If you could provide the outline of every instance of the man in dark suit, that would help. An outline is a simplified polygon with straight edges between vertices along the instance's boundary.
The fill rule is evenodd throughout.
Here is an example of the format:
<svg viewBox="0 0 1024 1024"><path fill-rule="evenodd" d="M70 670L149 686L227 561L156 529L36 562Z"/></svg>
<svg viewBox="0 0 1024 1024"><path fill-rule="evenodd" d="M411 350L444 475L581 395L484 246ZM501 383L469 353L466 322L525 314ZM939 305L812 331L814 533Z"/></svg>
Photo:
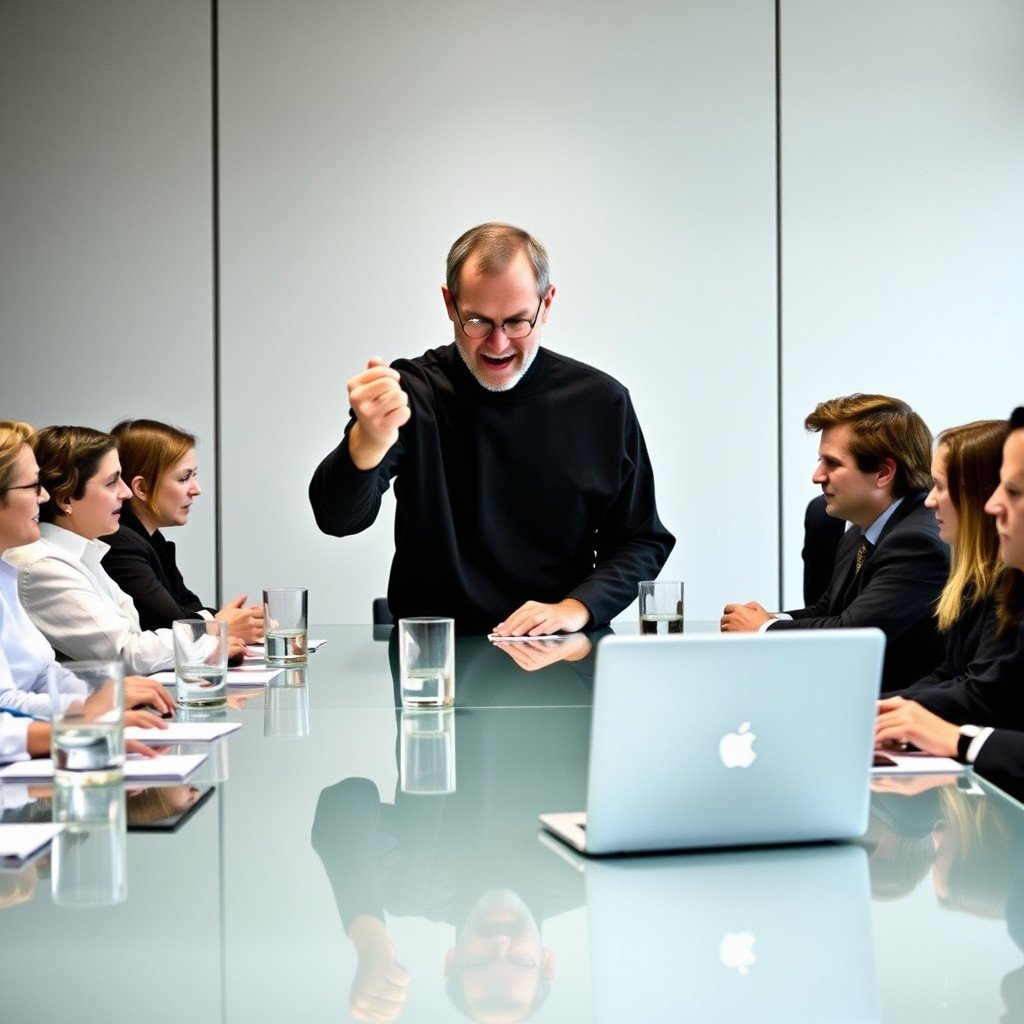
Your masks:
<svg viewBox="0 0 1024 1024"><path fill-rule="evenodd" d="M822 597L811 606L773 615L756 602L726 605L721 622L722 631L744 631L875 626L887 633L882 691L898 690L928 673L942 658L943 651L934 616L935 605L948 574L949 552L939 537L934 514L923 505L930 483L931 436L923 421L905 402L885 396L856 394L820 403L804 422L808 430L821 433L818 465L811 479L822 488L828 515L853 523L840 542L830 584Z"/></svg>

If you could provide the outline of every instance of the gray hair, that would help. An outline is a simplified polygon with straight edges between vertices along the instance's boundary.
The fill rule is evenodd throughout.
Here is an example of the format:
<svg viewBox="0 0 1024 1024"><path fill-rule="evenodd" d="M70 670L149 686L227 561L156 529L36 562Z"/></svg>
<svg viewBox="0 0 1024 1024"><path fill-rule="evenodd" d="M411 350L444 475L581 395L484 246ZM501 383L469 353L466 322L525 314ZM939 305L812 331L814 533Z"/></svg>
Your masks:
<svg viewBox="0 0 1024 1024"><path fill-rule="evenodd" d="M538 298L544 299L550 284L550 269L548 255L542 244L525 230L499 222L488 222L470 229L460 236L451 247L447 259L446 282L448 290L453 297L457 296L460 273L467 259L472 255L478 259L483 274L497 274L505 271L520 252L525 252L534 272L537 283Z"/></svg>

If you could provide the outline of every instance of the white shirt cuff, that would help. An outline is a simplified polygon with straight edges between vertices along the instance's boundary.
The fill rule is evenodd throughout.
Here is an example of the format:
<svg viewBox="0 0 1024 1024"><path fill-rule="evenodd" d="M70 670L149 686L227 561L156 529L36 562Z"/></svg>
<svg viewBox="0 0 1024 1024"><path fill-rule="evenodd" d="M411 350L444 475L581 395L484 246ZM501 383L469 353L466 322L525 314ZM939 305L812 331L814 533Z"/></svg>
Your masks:
<svg viewBox="0 0 1024 1024"><path fill-rule="evenodd" d="M771 618L765 622L759 627L758 632L762 633L766 632L775 621L782 620L791 620L792 618L791 614L779 612L781 613L774 613Z"/></svg>
<svg viewBox="0 0 1024 1024"><path fill-rule="evenodd" d="M965 758L968 763L973 764L976 760L984 744L994 731L994 727L986 727L972 740L967 749Z"/></svg>

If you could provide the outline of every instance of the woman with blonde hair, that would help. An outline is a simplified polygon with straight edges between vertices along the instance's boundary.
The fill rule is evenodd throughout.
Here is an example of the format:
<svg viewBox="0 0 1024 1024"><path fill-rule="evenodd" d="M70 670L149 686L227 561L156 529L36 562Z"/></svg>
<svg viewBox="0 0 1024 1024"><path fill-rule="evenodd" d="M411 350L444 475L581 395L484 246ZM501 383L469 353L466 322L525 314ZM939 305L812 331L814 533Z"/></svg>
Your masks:
<svg viewBox="0 0 1024 1024"><path fill-rule="evenodd" d="M892 744L912 744L929 754L955 757L1019 797L1024 795L1024 567L1024 405L1014 410L1003 446L998 483L983 507L995 524L1003 572L997 595L993 598L992 631L1013 646L1010 653L994 660L976 674L971 670L950 685L932 685L912 693L909 700L898 696L880 701L875 733L876 746L883 748ZM936 510L942 519L942 504Z"/></svg>
<svg viewBox="0 0 1024 1024"><path fill-rule="evenodd" d="M41 479L33 448L38 436L28 423L0 419L0 555L4 556L0 563L0 710L0 761L49 754L51 726L42 720L51 717L46 676L57 672L59 688L68 692L68 702L78 699L78 680L68 671L57 665L50 645L28 617L19 600L17 573L11 558L15 551L40 540L39 514L41 505L50 499ZM153 681L133 678L126 681L127 705L148 704L163 712L173 710L173 704L163 687ZM143 712L134 712L130 723L145 726L160 725L159 720Z"/></svg>
<svg viewBox="0 0 1024 1024"><path fill-rule="evenodd" d="M164 538L161 530L187 523L194 500L203 492L197 480L196 436L153 419L124 420L110 431L117 443L123 478L132 494L122 508L119 530L102 538L109 548L102 560L104 569L134 602L143 630L169 628L173 620L200 616L228 622L229 635L249 644L263 639L263 605L245 605L246 596L241 594L219 611L208 607L187 587L176 564L175 545Z"/></svg>
<svg viewBox="0 0 1024 1024"><path fill-rule="evenodd" d="M998 594L1004 571L1000 556L998 535L994 519L984 511L985 503L998 485L1003 444L1009 428L1006 420L983 420L948 429L938 436L931 467L933 486L924 503L935 512L940 538L951 546L950 573L936 607L937 626L946 638L946 658L938 668L900 693L904 697L921 695L934 687L954 687L967 678L980 676L996 661L1012 653L1016 646L1011 624L1000 617Z"/></svg>

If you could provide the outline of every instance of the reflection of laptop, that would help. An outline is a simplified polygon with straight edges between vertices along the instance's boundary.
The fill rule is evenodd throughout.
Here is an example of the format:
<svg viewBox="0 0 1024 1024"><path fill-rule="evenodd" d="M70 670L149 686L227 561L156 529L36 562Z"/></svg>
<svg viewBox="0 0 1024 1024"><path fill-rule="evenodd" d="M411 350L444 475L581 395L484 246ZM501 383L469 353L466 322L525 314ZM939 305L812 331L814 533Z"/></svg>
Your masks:
<svg viewBox="0 0 1024 1024"><path fill-rule="evenodd" d="M542 814L542 825L581 851L595 854L836 839L861 836L867 825L875 711L884 653L884 634L875 628L735 635L709 634L678 637L606 637L597 648L586 813Z"/></svg>
<svg viewBox="0 0 1024 1024"><path fill-rule="evenodd" d="M638 1007L644 1020L816 1024L879 1021L866 852L854 844L754 850L585 862L585 877L595 1022L636 1020Z"/></svg>

